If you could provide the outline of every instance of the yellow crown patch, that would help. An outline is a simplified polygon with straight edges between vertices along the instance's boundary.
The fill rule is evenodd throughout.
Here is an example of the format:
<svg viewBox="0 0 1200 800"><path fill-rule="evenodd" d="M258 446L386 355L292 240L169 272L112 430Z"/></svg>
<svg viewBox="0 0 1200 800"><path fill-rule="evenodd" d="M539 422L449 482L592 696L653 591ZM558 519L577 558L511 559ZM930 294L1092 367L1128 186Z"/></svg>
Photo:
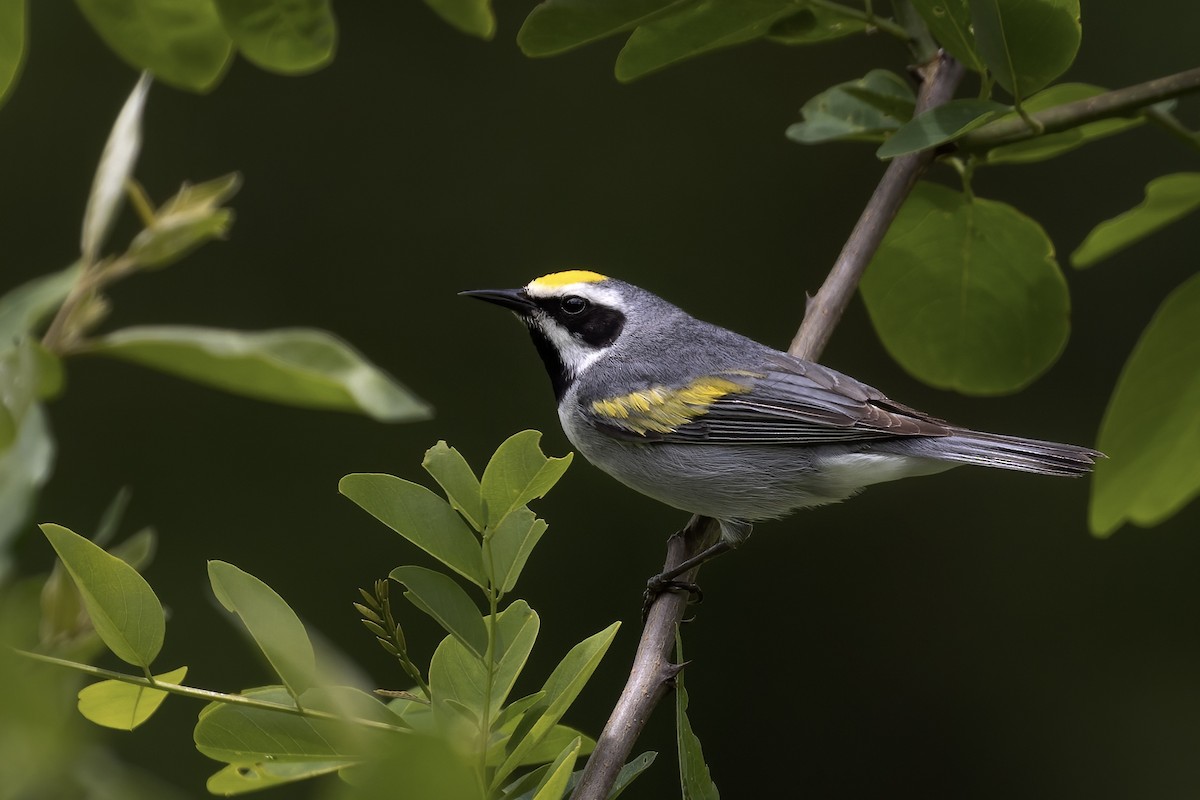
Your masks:
<svg viewBox="0 0 1200 800"><path fill-rule="evenodd" d="M592 271L582 270L568 270L541 276L530 283L530 288L551 289L575 283L591 283L605 281L607 277Z"/></svg>

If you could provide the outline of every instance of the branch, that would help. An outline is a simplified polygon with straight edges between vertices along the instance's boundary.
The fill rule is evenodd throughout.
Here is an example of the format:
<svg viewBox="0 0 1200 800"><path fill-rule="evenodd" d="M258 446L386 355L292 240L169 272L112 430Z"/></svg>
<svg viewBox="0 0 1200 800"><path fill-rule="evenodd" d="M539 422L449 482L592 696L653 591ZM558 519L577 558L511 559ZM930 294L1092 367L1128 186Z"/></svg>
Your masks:
<svg viewBox="0 0 1200 800"><path fill-rule="evenodd" d="M572 800L605 800L655 705L666 694L681 666L670 662L675 633L688 601L686 595L665 591L652 603L627 683L601 735L572 796ZM890 223L919 176L932 160L932 151L893 159L823 286L809 304L802 327L789 352L814 360L818 357L848 303L861 276ZM918 112L948 101L963 76L963 67L948 56L942 55L921 69L922 84L918 98ZM669 539L664 573L695 556L717 541L719 527L713 519L693 517L684 530ZM685 582L694 582L698 568L678 577Z"/></svg>
<svg viewBox="0 0 1200 800"><path fill-rule="evenodd" d="M957 148L966 151L980 151L1033 138L1044 133L1055 133L1101 119L1126 116L1159 102L1192 92L1200 91L1200 67L1127 87L1056 106L1030 115L1032 126L1025 120L1019 118L1000 120L985 125L957 140Z"/></svg>

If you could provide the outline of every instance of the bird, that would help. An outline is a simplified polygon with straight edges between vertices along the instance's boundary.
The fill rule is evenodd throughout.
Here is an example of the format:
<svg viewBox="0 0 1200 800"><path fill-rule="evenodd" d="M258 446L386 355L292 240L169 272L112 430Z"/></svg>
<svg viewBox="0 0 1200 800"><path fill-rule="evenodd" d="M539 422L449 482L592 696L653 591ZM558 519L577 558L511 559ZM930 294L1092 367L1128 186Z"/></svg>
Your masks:
<svg viewBox="0 0 1200 800"><path fill-rule="evenodd" d="M642 287L581 268L542 275L520 288L471 290L460 293L509 309L525 324L550 377L564 434L586 460L621 483L669 506L718 521L722 535L716 543L675 570L650 579L659 588L679 588L672 579L686 570L744 542L755 523L846 499L872 484L940 472L965 464L1056 476L1082 476L1104 455L1087 447L979 431L958 426L892 400L881 391L836 370L787 354L717 325L705 322Z"/></svg>

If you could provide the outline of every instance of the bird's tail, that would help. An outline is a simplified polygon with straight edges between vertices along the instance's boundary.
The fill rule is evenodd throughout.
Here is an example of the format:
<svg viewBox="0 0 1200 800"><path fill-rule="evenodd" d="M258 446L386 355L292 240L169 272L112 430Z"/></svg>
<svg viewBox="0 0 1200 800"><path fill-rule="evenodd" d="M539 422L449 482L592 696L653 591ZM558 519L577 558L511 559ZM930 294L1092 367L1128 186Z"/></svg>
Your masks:
<svg viewBox="0 0 1200 800"><path fill-rule="evenodd" d="M1048 475L1076 477L1092 471L1097 460L1105 456L1097 450L1079 446L991 433L964 430L951 435L930 440L930 445L941 459L962 463Z"/></svg>

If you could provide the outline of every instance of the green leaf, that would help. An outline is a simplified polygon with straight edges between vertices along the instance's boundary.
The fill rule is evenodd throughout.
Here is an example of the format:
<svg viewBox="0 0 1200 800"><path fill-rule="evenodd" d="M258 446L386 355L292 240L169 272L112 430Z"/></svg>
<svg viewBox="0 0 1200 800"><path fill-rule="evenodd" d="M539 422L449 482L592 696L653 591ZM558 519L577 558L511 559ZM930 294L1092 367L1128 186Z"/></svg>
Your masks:
<svg viewBox="0 0 1200 800"><path fill-rule="evenodd" d="M222 26L213 0L76 0L78 6L98 34L117 55L137 69L149 70L158 79L177 88L206 92L215 87L227 68L232 52L232 42Z"/></svg>
<svg viewBox="0 0 1200 800"><path fill-rule="evenodd" d="M91 265L99 259L104 242L114 223L124 197L126 181L131 177L140 150L142 139L142 116L151 80L150 74L143 73L122 108L111 130L100 158L85 208L81 234L81 248L82 260L85 265Z"/></svg>
<svg viewBox="0 0 1200 800"><path fill-rule="evenodd" d="M16 83L23 66L26 52L27 25L26 20L26 0L0 0L0 108Z"/></svg>
<svg viewBox="0 0 1200 800"><path fill-rule="evenodd" d="M493 785L498 787L519 766L524 763L525 756L538 745L558 723L579 694L605 654L619 627L619 621L573 647L554 670L542 687L545 694L541 701L527 712L510 740L507 757L497 771Z"/></svg>
<svg viewBox="0 0 1200 800"><path fill-rule="evenodd" d="M903 78L887 70L878 69L871 71L863 78L834 86L808 100L801 108L802 122L791 125L786 132L787 137L802 144L812 144L830 141L881 141L885 133L896 130L912 117L915 101L913 91Z"/></svg>
<svg viewBox="0 0 1200 800"><path fill-rule="evenodd" d="M1200 273L1183 283L1166 298L1143 333L1123 369L1102 421L1097 446L1110 457L1097 464L1089 514L1091 531L1098 536L1108 536L1127 521L1145 527L1163 522L1200 494L1200 368Z"/></svg>
<svg viewBox="0 0 1200 800"><path fill-rule="evenodd" d="M490 41L494 36L496 28L496 20L491 5L491 0L425 0L426 4L436 12L442 19L462 32Z"/></svg>
<svg viewBox="0 0 1200 800"><path fill-rule="evenodd" d="M77 263L63 270L34 278L0 296L0 349L16 342L23 334L34 332L43 321L63 303L81 272L81 265Z"/></svg>
<svg viewBox="0 0 1200 800"><path fill-rule="evenodd" d="M897 130L878 150L876 154L880 159L887 159L927 149L955 139L1008 112L1009 107L988 100L970 99L956 99L925 111Z"/></svg>
<svg viewBox="0 0 1200 800"><path fill-rule="evenodd" d="M83 716L98 725L121 730L133 730L148 719L167 697L167 692L114 680L106 680L86 686L78 694L78 708ZM155 676L155 680L172 684L179 684L187 674L187 667L182 667L170 672Z"/></svg>
<svg viewBox="0 0 1200 800"><path fill-rule="evenodd" d="M31 405L19 421L14 439L8 448L0 452L0 583L10 570L8 543L23 530L36 498L38 489L48 480L54 462L55 446L41 405ZM0 415L7 413L0 409Z"/></svg>
<svg viewBox="0 0 1200 800"><path fill-rule="evenodd" d="M337 36L336 24L329 0L214 0L225 29L247 60L264 69L286 75L305 74L326 66L333 60Z"/></svg>
<svg viewBox="0 0 1200 800"><path fill-rule="evenodd" d="M528 15L517 35L517 42L525 56L535 57L555 55L636 27L655 18L666 10L674 10L688 5L692 0L548 0L536 6Z"/></svg>
<svg viewBox="0 0 1200 800"><path fill-rule="evenodd" d="M341 773L345 779L328 797L338 800L486 800L478 781L476 765L469 762L467 753L455 741L436 735L409 734L403 737L394 737L372 753L372 758L364 765Z"/></svg>
<svg viewBox="0 0 1200 800"><path fill-rule="evenodd" d="M576 761L580 753L581 738L577 737L567 744L551 764L549 769L537 788L533 800L560 800L564 795Z"/></svg>
<svg viewBox="0 0 1200 800"><path fill-rule="evenodd" d="M1050 241L1038 224L1007 204L966 196L935 184L919 183L902 208L862 280L861 287L870 317L887 350L909 373L932 386L973 394L997 394L1014 391L1031 382L1056 360L1069 334L1069 296Z"/></svg>
<svg viewBox="0 0 1200 800"><path fill-rule="evenodd" d="M970 0L971 19L978 52L999 83L1020 103L1028 96L1048 85L1072 64L1081 40L1079 0Z"/></svg>
<svg viewBox="0 0 1200 800"><path fill-rule="evenodd" d="M36 402L42 382L40 373L42 364L38 346L33 340L25 339L14 347L0 347L0 451L8 449L15 441L23 419Z"/></svg>
<svg viewBox="0 0 1200 800"><path fill-rule="evenodd" d="M153 222L134 238L126 254L142 268L158 268L174 262L206 242L216 238L224 238L233 219L233 211L218 207L236 193L242 180L238 173L231 173L224 176L195 186L185 183L179 192L156 211Z"/></svg>
<svg viewBox="0 0 1200 800"><path fill-rule="evenodd" d="M573 454L558 458L547 458L538 446L542 434L534 430L526 430L509 437L495 452L485 470L481 486L489 526L496 526L513 510L545 495L561 477L571 462Z"/></svg>
<svg viewBox="0 0 1200 800"><path fill-rule="evenodd" d="M631 783L655 761L657 753L653 751L646 751L626 764L619 773L607 800L616 800Z"/></svg>
<svg viewBox="0 0 1200 800"><path fill-rule="evenodd" d="M971 27L970 9L968 0L911 0L914 6L939 44L950 54L970 69L977 72L984 72L986 66L977 51L974 33Z"/></svg>
<svg viewBox="0 0 1200 800"><path fill-rule="evenodd" d="M430 662L429 681L433 702L433 713L439 727L451 736L456 732L467 735L458 729L466 717L452 706L457 705L467 710L472 720L482 719L486 696L487 670L482 660L477 657L454 636L446 636L435 650ZM472 731L478 727L477 722L470 727Z"/></svg>
<svg viewBox="0 0 1200 800"><path fill-rule="evenodd" d="M425 419L431 412L427 405L346 343L324 331L297 328L250 332L183 326L142 326L123 329L93 341L86 351L125 359L200 383L250 397L303 407L362 413L374 419L389 422Z"/></svg>
<svg viewBox="0 0 1200 800"><path fill-rule="evenodd" d="M538 745L530 750L525 754L523 766L542 764L555 761L565 747L571 746L578 742L578 755L584 756L590 754L594 750L596 742L575 729L561 724L555 726Z"/></svg>
<svg viewBox="0 0 1200 800"><path fill-rule="evenodd" d="M149 585L135 569L91 542L66 528L55 524L41 524L40 528L53 547L77 586L96 632L111 651L127 663L147 669L160 651L165 633L165 618L161 604Z"/></svg>
<svg viewBox="0 0 1200 800"><path fill-rule="evenodd" d="M248 793L325 775L346 768L346 761L310 761L281 763L262 761L253 763L230 764L211 776L206 783L206 788L210 794L228 796Z"/></svg>
<svg viewBox="0 0 1200 800"><path fill-rule="evenodd" d="M1146 185L1144 201L1128 211L1098 224L1071 255L1072 264L1077 268L1088 267L1124 249L1200 208L1200 173L1177 173L1156 178Z"/></svg>
<svg viewBox="0 0 1200 800"><path fill-rule="evenodd" d="M686 800L719 800L720 794L711 777L708 766L705 761L700 741L694 732L686 712L688 705L688 697L681 673L676 679L676 708L678 747L682 796Z"/></svg>
<svg viewBox="0 0 1200 800"><path fill-rule="evenodd" d="M481 532L486 523L479 479L457 449L448 446L445 441L440 441L425 453L422 466L441 486L453 508L464 516L476 531Z"/></svg>
<svg viewBox="0 0 1200 800"><path fill-rule="evenodd" d="M314 686L316 679L316 667L313 646L303 625L295 613L277 593L261 580L226 562L215 560L208 562L208 574L215 595L224 608L240 617L248 632L283 682L295 696Z"/></svg>
<svg viewBox="0 0 1200 800"><path fill-rule="evenodd" d="M540 619L524 600L516 600L497 616L496 670L493 676L492 709L491 716L498 720L500 711L523 669L536 640L540 627Z"/></svg>
<svg viewBox="0 0 1200 800"><path fill-rule="evenodd" d="M484 659L487 648L487 632L483 618L475 604L454 580L440 573L418 566L400 566L391 571L389 578L406 586L405 597L418 608L430 616L449 633L470 649L477 658Z"/></svg>
<svg viewBox="0 0 1200 800"><path fill-rule="evenodd" d="M808 45L834 40L865 31L868 27L865 20L847 16L824 7L816 6L809 6L779 20L771 26L767 38L773 42L789 45Z"/></svg>
<svg viewBox="0 0 1200 800"><path fill-rule="evenodd" d="M340 492L403 537L459 574L483 588L487 588L487 578L483 563L480 543L448 503L423 486L386 474L360 474L346 475L337 485Z"/></svg>
<svg viewBox="0 0 1200 800"><path fill-rule="evenodd" d="M494 570L493 585L503 593L512 591L532 551L548 527L546 522L538 518L526 508L522 507L513 510L495 527L485 542L485 563Z"/></svg>
<svg viewBox="0 0 1200 800"><path fill-rule="evenodd" d="M794 0L698 0L640 25L629 38L617 58L615 73L619 81L628 82L678 62L707 52L764 37L776 22L797 12L799 4Z"/></svg>
<svg viewBox="0 0 1200 800"><path fill-rule="evenodd" d="M640 755L622 767L606 800L616 800L632 782L654 762L657 752L649 751ZM549 764L526 774L503 788L504 800L533 800L534 789L548 770ZM568 789L573 790L582 772L575 772L568 783Z"/></svg>
<svg viewBox="0 0 1200 800"><path fill-rule="evenodd" d="M990 164L1017 163L1032 163L1048 159L1068 152L1090 142L1139 126L1145 122L1145 117L1140 115L1132 117L1104 119L1056 133L1046 134L1031 139L993 148L983 154L984 162ZM1104 88L1081 83L1065 83L1049 87L1028 99L1022 106L1029 113L1034 113L1059 105L1091 97L1106 92ZM1019 116L1015 112L996 119L996 121L1007 120Z"/></svg>

